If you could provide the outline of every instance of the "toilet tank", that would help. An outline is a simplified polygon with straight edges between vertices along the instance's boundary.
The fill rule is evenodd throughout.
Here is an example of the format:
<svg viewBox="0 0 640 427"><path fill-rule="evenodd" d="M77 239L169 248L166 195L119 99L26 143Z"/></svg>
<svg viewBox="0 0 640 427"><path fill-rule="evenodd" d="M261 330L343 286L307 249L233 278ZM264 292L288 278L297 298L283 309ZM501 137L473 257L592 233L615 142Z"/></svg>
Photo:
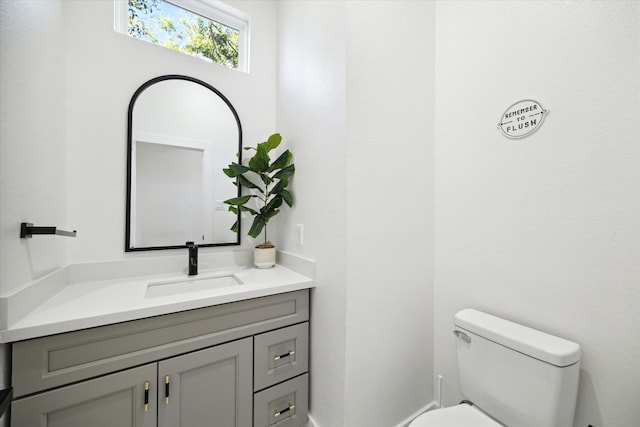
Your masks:
<svg viewBox="0 0 640 427"><path fill-rule="evenodd" d="M573 342L473 309L463 309L455 315L458 366L461 391L465 398L498 421L510 427L572 427L577 394L580 360L580 346Z"/></svg>

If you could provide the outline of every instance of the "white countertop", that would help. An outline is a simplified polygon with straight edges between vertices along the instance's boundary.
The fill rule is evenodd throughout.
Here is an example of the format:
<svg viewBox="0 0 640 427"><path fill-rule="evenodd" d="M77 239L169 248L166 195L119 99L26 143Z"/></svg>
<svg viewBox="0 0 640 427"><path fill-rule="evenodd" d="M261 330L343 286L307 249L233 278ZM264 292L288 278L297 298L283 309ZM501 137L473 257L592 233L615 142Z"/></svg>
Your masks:
<svg viewBox="0 0 640 427"><path fill-rule="evenodd" d="M233 267L202 270L196 278L200 279L227 274L232 274L240 280L242 284L213 289L185 292L172 295L150 297L145 295L149 284L167 281L178 281L188 279L184 273L167 273L124 278L122 277L57 285L58 289L29 311L13 319L5 320L7 326L0 331L0 343L6 343L98 326L204 307L310 288L315 285L313 279L281 265L268 269ZM59 275L65 275L61 268ZM5 308L11 303L5 301Z"/></svg>

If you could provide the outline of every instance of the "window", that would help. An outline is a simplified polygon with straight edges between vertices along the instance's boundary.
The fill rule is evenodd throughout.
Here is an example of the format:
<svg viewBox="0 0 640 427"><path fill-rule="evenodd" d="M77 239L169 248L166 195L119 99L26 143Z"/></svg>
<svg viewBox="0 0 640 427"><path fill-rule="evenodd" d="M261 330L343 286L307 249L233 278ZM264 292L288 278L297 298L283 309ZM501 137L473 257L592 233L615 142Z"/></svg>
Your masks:
<svg viewBox="0 0 640 427"><path fill-rule="evenodd" d="M129 36L242 71L248 71L248 51L247 46L248 20L238 11L218 1L206 0L115 0L115 30Z"/></svg>

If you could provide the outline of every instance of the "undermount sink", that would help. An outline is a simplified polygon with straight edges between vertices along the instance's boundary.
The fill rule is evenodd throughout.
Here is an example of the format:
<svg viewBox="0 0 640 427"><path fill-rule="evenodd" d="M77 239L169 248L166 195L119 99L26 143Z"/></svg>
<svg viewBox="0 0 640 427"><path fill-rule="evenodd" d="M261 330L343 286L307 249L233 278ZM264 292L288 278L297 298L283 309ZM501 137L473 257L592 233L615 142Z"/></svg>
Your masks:
<svg viewBox="0 0 640 427"><path fill-rule="evenodd" d="M242 285L242 281L232 274L216 275L217 276L200 277L194 276L184 279L161 281L149 283L145 294L145 298L150 298L173 295L210 290Z"/></svg>

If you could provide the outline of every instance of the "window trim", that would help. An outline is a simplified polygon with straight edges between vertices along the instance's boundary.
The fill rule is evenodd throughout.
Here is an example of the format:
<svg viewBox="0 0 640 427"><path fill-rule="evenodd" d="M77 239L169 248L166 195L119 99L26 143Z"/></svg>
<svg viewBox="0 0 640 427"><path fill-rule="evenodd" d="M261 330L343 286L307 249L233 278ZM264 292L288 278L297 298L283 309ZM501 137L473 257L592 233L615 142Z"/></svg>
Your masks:
<svg viewBox="0 0 640 427"><path fill-rule="evenodd" d="M239 31L238 38L238 66L235 70L249 73L249 44L250 22L249 15L218 0L162 0L176 6L215 21ZM114 31L128 36L128 0L114 0Z"/></svg>

